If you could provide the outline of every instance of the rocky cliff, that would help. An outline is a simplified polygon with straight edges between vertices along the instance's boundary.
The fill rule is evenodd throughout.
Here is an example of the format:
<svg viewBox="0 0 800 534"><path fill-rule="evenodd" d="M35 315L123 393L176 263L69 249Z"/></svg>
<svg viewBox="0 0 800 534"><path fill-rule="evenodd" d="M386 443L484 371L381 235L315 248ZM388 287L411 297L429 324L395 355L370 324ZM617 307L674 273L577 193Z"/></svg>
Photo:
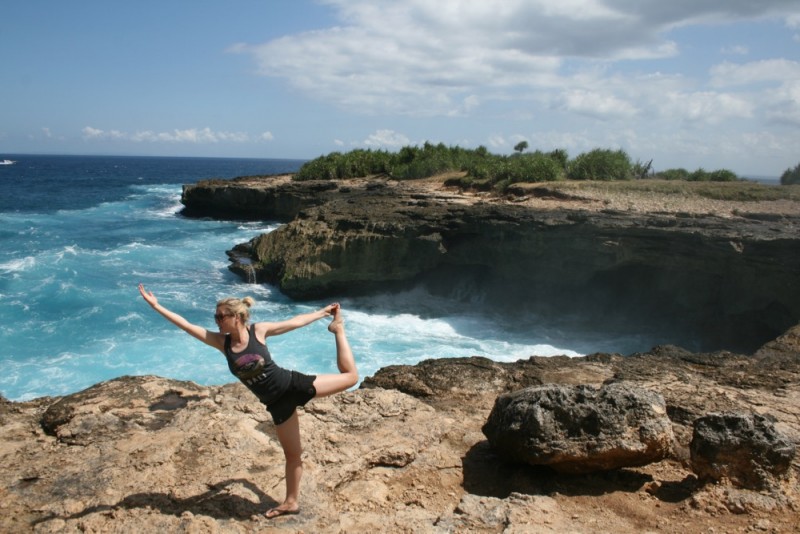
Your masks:
<svg viewBox="0 0 800 534"><path fill-rule="evenodd" d="M300 416L305 468L300 514L269 521L262 514L283 497L283 456L268 414L241 384L210 387L154 377L123 377L69 396L16 403L0 400L0 532L402 532L406 533L579 532L796 532L800 503L797 457L786 476L755 492L724 480L704 485L690 469L689 450L694 420L712 411L763 415L796 444L800 438L800 325L750 356L727 353L691 353L668 345L635 355L596 354L580 358L533 358L502 364L482 358L430 360L414 366L392 366L366 379L360 389L309 403ZM669 457L648 465L583 474L560 474L547 468L514 463L493 449L481 431L499 394L544 384L581 385L622 384L661 395L675 435Z"/></svg>
<svg viewBox="0 0 800 534"><path fill-rule="evenodd" d="M300 415L305 467L300 514L269 521L262 514L283 497L283 457L268 414L241 384L208 387L155 377L122 377L65 397L0 403L0 532L355 532L508 533L527 532L796 532L800 507L799 464L796 456L778 479L758 472L758 490L743 488L740 475L757 472L759 465L706 465L704 473L735 473L740 482L723 477L707 484L692 469L693 428L708 413L743 414L795 446L800 440L800 328L798 324L752 353L695 352L664 345L638 355L594 354L582 358L535 357L508 364L481 358L429 360L414 366L390 366L367 378L359 389L309 403ZM190 213L196 196L233 200L216 215L284 220L290 223L231 252L241 273L275 281L286 291L301 296L395 284L425 282L444 292L459 284L511 308L525 305L523 295L545 305L547 296L569 291L587 305L616 307L624 298L632 310L682 310L705 326L743 317L753 321L759 309L764 313L761 335L796 314L796 260L796 206L779 213L741 207L707 210L633 209L545 188L524 191L514 202L392 183L304 184L274 178L262 183L235 182L187 188L183 196ZM510 461L482 433L499 396L542 385L615 386L652 392L667 415L673 442L666 457L647 464L575 475ZM588 434L604 446L602 427ZM711 307L703 313L691 313L698 303Z"/></svg>
<svg viewBox="0 0 800 534"><path fill-rule="evenodd" d="M230 251L233 270L252 280L277 284L289 297L307 299L424 285L433 292L512 314L520 310L577 315L630 329L658 327L667 336L681 334L681 339L696 338L699 347L751 351L800 320L800 206L795 202L780 209L733 202L706 209L693 209L685 198L665 197L659 206L637 206L637 199L621 203L564 192L552 186L521 187L513 199L460 193L439 184L374 180L292 182L287 176L268 179L202 183L184 188L185 214L280 220L288 223Z"/></svg>

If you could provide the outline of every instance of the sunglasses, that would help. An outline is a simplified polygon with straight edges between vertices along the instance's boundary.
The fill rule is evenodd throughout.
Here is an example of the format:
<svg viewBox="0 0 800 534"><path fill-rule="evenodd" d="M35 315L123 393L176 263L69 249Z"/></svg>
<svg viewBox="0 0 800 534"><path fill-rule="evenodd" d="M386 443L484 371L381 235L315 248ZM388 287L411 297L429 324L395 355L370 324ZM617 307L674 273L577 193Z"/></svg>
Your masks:
<svg viewBox="0 0 800 534"><path fill-rule="evenodd" d="M215 321L219 322L223 320L224 318L233 316L233 314L215 314L214 317Z"/></svg>

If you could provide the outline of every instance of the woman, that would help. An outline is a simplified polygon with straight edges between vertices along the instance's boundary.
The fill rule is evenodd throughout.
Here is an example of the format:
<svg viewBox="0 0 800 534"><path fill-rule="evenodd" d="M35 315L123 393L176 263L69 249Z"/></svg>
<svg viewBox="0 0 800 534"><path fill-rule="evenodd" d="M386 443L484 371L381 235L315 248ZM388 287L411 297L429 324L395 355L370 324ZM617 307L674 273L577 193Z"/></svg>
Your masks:
<svg viewBox="0 0 800 534"><path fill-rule="evenodd" d="M162 316L192 336L222 352L226 357L230 369L267 407L276 425L277 434L286 458L286 493L284 502L267 512L266 517L271 519L286 514L299 513L299 489L302 472L302 453L297 406L303 406L314 397L322 397L346 390L358 383L358 374L353 355L346 336L339 303L331 304L317 311L299 315L287 320L276 322L260 322L249 325L249 308L255 303L249 296L242 299L228 298L218 302L214 317L220 332L212 332L189 321L159 304L156 297L139 283L139 291L146 302ZM339 374L333 374L312 376L280 368L273 361L266 346L266 338L291 331L328 316L334 317L327 329L335 336Z"/></svg>

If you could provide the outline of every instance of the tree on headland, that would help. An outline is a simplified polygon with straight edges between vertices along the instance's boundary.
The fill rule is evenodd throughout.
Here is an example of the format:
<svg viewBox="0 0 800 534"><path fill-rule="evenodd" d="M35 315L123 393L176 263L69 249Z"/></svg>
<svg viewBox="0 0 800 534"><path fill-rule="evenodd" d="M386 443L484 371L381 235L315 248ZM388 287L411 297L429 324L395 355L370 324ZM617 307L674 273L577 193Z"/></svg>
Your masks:
<svg viewBox="0 0 800 534"><path fill-rule="evenodd" d="M792 169L788 169L781 175L780 180L781 185L787 185L800 184L800 163Z"/></svg>
<svg viewBox="0 0 800 534"><path fill-rule="evenodd" d="M514 146L514 151L519 153L521 154L529 147L528 142L523 140L518 143Z"/></svg>

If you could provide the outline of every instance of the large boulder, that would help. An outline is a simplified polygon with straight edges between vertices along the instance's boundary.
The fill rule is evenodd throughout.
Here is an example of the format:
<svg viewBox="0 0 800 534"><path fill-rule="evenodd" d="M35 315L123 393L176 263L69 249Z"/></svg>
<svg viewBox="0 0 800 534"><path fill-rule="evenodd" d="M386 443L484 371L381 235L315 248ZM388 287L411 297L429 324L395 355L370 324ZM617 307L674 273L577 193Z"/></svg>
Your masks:
<svg viewBox="0 0 800 534"><path fill-rule="evenodd" d="M569 473L585 473L645 465L668 457L674 437L662 395L623 383L615 383L598 388L582 385L570 387L551 385L532 387L498 397L483 430L491 445L504 456L513 461L549 466L557 471Z"/></svg>
<svg viewBox="0 0 800 534"><path fill-rule="evenodd" d="M695 421L693 437L690 447L692 468L701 480L718 481L726 478L736 485L751 489L761 489L769 487L789 471L796 452L796 445L784 434L777 429L772 421L766 417L753 413L713 413L700 418Z"/></svg>

